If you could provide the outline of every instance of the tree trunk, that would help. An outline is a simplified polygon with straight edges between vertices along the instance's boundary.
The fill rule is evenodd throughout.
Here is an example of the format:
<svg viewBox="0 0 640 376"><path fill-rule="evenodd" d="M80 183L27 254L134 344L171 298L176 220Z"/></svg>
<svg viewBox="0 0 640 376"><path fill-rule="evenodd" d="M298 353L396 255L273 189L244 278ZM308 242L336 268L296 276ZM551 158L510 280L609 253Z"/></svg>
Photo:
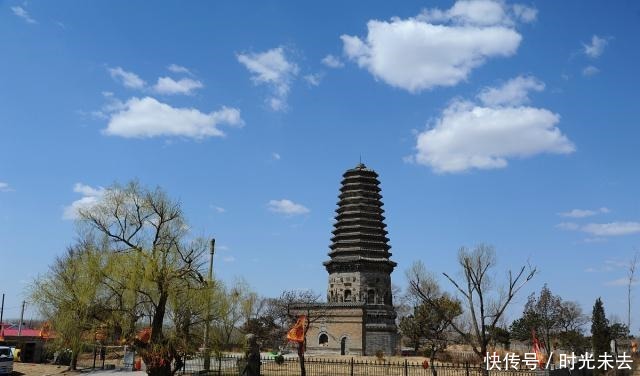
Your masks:
<svg viewBox="0 0 640 376"><path fill-rule="evenodd" d="M152 325L152 331L151 336L150 343L159 343L163 338L162 334L162 330L168 297L168 293L164 291L161 291L159 300L155 311L153 316Z"/></svg>
<svg viewBox="0 0 640 376"><path fill-rule="evenodd" d="M433 347L431 348L430 357L430 363L432 374L432 376L437 376L437 372L436 367L434 362L435 356L437 351L435 347Z"/></svg>
<svg viewBox="0 0 640 376"><path fill-rule="evenodd" d="M73 351L69 366L69 370L75 371L77 368L78 355L78 351Z"/></svg>
<svg viewBox="0 0 640 376"><path fill-rule="evenodd" d="M487 343L483 343L480 348L480 354L477 355L479 355L481 360L485 358L487 355L487 349L488 345ZM486 361L485 363L481 369L482 371L482 375L485 376L489 376L489 372L488 367Z"/></svg>
<svg viewBox="0 0 640 376"><path fill-rule="evenodd" d="M147 367L146 371L149 376L168 376L173 374L171 366L174 357L171 351L170 345L164 340L162 330L168 297L168 293L160 288L160 297L152 320L151 329L151 337L149 343L146 344L146 348L142 353L142 357Z"/></svg>
<svg viewBox="0 0 640 376"><path fill-rule="evenodd" d="M298 353L300 369L301 373L299 374L302 376L306 376L305 362L304 355L304 343L299 343L298 346Z"/></svg>

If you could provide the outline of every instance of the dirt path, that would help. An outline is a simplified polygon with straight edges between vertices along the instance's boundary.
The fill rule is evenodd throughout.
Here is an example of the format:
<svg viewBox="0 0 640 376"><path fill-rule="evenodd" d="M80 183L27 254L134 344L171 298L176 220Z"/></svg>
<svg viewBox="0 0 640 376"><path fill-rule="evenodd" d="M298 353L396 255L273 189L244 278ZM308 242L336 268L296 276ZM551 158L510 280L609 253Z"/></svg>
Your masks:
<svg viewBox="0 0 640 376"><path fill-rule="evenodd" d="M23 375L28 376L70 375L77 375L79 372L73 372L67 371L67 366L52 365L48 364L43 364L23 363L16 362L14 365L14 371L13 376L19 376Z"/></svg>

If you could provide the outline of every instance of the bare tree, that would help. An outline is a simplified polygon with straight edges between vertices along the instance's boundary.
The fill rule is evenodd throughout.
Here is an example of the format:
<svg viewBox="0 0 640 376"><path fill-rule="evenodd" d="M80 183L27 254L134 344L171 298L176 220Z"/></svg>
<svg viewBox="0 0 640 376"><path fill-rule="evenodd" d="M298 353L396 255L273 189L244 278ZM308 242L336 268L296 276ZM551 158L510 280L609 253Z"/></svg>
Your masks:
<svg viewBox="0 0 640 376"><path fill-rule="evenodd" d="M255 313L259 307L257 294L251 290L248 284L243 279L238 279L231 285L226 287L219 282L220 294L217 310L219 313L214 321L214 334L218 346L229 350L232 345L237 343L232 343L234 334L239 334L240 330Z"/></svg>
<svg viewBox="0 0 640 376"><path fill-rule="evenodd" d="M628 289L627 293L628 297L628 308L627 327L631 330L631 308L632 292L632 288L635 282L635 274L638 262L639 255L637 251L633 257L630 261L628 267L627 275L628 279L628 286L627 284Z"/></svg>
<svg viewBox="0 0 640 376"><path fill-rule="evenodd" d="M525 265L513 273L510 269L507 273L507 282L505 288L499 288L494 285L489 273L496 263L495 252L492 247L485 245L479 245L471 251L463 247L459 250L458 261L463 276L463 280L457 281L447 273L443 273L444 277L451 282L459 296L466 311L466 320L457 320L450 318L451 327L465 342L471 346L475 354L481 359L485 356L490 342L498 324L506 309L516 295L526 283L532 279L536 273L536 269ZM412 291L420 300L442 315L448 315L445 311L441 309L437 303L439 287L433 278L426 274L423 266L415 268L410 274L409 282Z"/></svg>
<svg viewBox="0 0 640 376"><path fill-rule="evenodd" d="M271 314L286 328L293 324L298 316L304 314L307 321L304 330L304 341L298 344L298 355L301 373L301 376L306 376L304 352L306 348L306 338L308 330L312 324L321 320L326 316L326 311L323 304L320 303L320 295L310 290L292 290L288 291L284 291L279 298L272 302L271 309Z"/></svg>

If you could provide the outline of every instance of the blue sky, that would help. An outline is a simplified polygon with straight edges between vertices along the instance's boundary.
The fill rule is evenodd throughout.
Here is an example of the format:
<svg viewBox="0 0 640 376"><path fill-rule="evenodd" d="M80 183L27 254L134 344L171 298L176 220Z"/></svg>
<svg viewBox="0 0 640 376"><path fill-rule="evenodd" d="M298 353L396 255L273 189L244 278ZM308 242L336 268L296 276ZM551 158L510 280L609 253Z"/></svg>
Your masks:
<svg viewBox="0 0 640 376"><path fill-rule="evenodd" d="M50 2L0 0L0 287L7 295L6 316L17 317L25 286L74 240L74 208L99 200L102 188L136 179L148 186L160 186L182 202L194 235L215 236L219 246L214 268L218 277L230 282L241 275L260 293L271 297L288 288L311 288L324 293L327 276L321 264L327 253L341 174L361 160L380 174L394 260L400 265L393 275L394 284L405 286L404 271L414 260L422 260L432 272L455 272L457 248L483 242L495 245L499 261L496 276L529 260L541 270L509 313L515 319L527 294L546 284L566 299L578 301L588 313L596 297L603 296L607 311L626 319L624 264L640 247L640 202L638 198L639 116L640 5L635 2L578 1L494 2L487 0L423 2L163 2L152 4L140 1ZM640 295L637 291L633 310L640 311ZM36 315L28 306L27 317Z"/></svg>

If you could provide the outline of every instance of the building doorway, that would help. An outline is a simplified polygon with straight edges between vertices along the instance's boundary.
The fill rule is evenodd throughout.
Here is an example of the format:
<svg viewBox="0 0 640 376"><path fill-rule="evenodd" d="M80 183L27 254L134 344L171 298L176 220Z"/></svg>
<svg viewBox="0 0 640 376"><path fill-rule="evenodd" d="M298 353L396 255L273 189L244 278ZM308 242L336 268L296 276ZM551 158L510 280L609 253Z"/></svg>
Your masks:
<svg viewBox="0 0 640 376"><path fill-rule="evenodd" d="M342 355L346 355L346 349L347 341L347 337L342 337L340 347L340 354Z"/></svg>

